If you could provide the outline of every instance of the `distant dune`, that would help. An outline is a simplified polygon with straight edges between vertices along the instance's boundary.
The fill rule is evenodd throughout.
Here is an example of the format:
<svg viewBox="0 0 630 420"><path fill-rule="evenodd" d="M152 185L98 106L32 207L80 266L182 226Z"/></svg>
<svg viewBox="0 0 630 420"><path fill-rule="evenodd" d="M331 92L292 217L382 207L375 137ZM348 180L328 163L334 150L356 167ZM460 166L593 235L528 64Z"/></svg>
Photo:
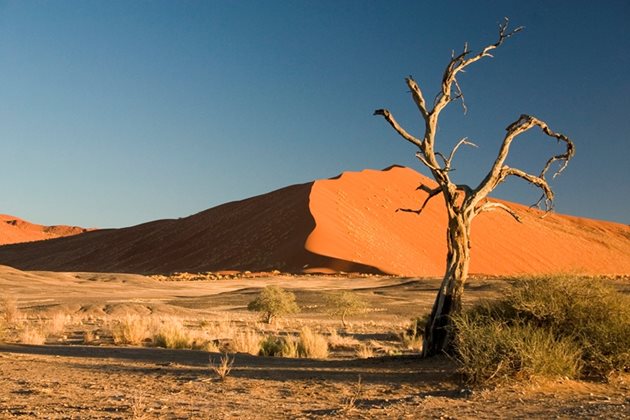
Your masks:
<svg viewBox="0 0 630 420"><path fill-rule="evenodd" d="M395 211L399 208L417 208L426 194L415 189L421 183L434 185L433 181L408 168L394 167L383 171L371 170L345 173L336 178L287 187L264 195L225 204L182 219L156 221L127 228L92 231L80 235L40 242L0 246L0 263L21 269L32 270L149 273L233 270L267 271L274 269L290 272L375 272L414 276L437 276L443 274L446 250L445 240L446 214L440 197L434 198L421 215ZM471 273L499 275L538 273L630 274L630 226L550 213L542 220L540 212L509 202L523 216L523 223L518 223L503 212L484 213L473 221Z"/></svg>
<svg viewBox="0 0 630 420"><path fill-rule="evenodd" d="M74 235L85 232L89 230L81 227L61 225L47 226L32 223L16 217L8 215L0 214L0 245L43 240Z"/></svg>

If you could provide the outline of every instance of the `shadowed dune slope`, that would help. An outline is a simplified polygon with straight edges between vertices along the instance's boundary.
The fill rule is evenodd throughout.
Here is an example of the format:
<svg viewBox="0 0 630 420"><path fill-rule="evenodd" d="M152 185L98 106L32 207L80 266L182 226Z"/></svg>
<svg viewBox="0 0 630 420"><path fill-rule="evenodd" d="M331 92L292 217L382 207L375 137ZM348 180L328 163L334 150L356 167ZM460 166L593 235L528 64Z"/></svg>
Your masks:
<svg viewBox="0 0 630 420"><path fill-rule="evenodd" d="M186 271L248 270L261 271L276 269L292 272L328 272L345 271L380 272L414 276L442 275L444 269L446 248L445 241L446 215L441 197L435 197L421 215L395 211L399 208L417 208L427 194L415 189L421 182L433 187L434 182L410 169L396 166L383 171L369 170L345 173L336 178L287 187L264 195L222 205L188 217L176 220L161 220L127 228L93 231L76 236L35 243L0 246L0 263L27 270L159 273ZM503 212L484 213L473 220L471 273L503 275L509 274L563 272L597 274L630 274L630 226L554 214L541 219L541 212L510 203L524 217L521 225Z"/></svg>
<svg viewBox="0 0 630 420"><path fill-rule="evenodd" d="M0 214L0 245L43 240L74 235L88 231L89 229L73 226L60 225L50 226L46 226L35 224L13 216Z"/></svg>
<svg viewBox="0 0 630 420"><path fill-rule="evenodd" d="M200 271L241 270L263 271L275 269L294 272L302 271L304 266L331 267L338 270L376 272L373 268L353 263L337 260L334 256L324 257L313 254L304 248L305 239L314 228L314 221L308 209L309 199L312 183L287 187L267 194L240 201L224 204L188 217L175 220L159 220L127 228L99 230L72 237L56 239L51 241L12 245L0 247L0 263L26 270L113 272L122 272L148 274L182 271L196 272Z"/></svg>

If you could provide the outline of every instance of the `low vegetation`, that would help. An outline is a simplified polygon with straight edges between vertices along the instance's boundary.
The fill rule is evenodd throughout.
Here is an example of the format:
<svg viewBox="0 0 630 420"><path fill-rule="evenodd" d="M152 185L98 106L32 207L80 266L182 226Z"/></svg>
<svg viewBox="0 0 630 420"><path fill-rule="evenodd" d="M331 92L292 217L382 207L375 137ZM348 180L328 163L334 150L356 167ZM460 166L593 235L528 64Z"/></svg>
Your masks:
<svg viewBox="0 0 630 420"><path fill-rule="evenodd" d="M226 380L232 369L235 359L234 357L231 357L227 354L223 354L218 362L215 362L210 356L209 361L210 370L216 374L219 380L224 381Z"/></svg>
<svg viewBox="0 0 630 420"><path fill-rule="evenodd" d="M365 312L368 307L367 303L359 296L355 293L350 291L342 291L329 294L326 298L326 303L327 311L331 317L339 317L344 328L348 325L346 321L347 317Z"/></svg>
<svg viewBox="0 0 630 420"><path fill-rule="evenodd" d="M140 345L147 339L151 338L151 329L150 320L145 317L137 315L126 315L115 321L112 326L112 330L113 340L115 344L135 345Z"/></svg>
<svg viewBox="0 0 630 420"><path fill-rule="evenodd" d="M511 378L524 379L534 376L577 378L586 375L606 376L614 371L622 371L630 368L630 296L621 293L599 279L563 277L542 277L516 281L503 299L477 305L453 319L455 331L454 352L466 380L477 384L490 383Z"/></svg>
<svg viewBox="0 0 630 420"><path fill-rule="evenodd" d="M275 318L299 312L299 308L296 302L294 293L285 290L278 286L271 285L264 288L260 293L256 299L248 304L248 310L261 313L263 319L266 323L271 324Z"/></svg>

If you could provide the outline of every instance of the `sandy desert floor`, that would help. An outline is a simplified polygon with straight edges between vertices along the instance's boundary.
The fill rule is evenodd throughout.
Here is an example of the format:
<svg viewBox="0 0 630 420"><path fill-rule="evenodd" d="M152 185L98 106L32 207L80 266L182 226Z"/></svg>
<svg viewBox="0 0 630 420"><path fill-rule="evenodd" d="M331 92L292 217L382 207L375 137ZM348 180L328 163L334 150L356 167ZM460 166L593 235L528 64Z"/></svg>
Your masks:
<svg viewBox="0 0 630 420"><path fill-rule="evenodd" d="M435 279L414 279L380 276L296 276L264 274L235 278L171 281L133 275L79 273L23 272L0 266L0 288L16 299L22 316L34 323L63 312L66 322L41 345L20 344L11 331L0 347L0 418L147 418L181 419L194 418L462 418L572 418L579 417L628 418L630 411L630 375L615 376L605 383L596 381L544 380L506 385L491 390L471 389L461 382L453 362L445 358L422 360L401 342L400 335L413 317L428 311L440 282ZM360 359L352 348L333 348L328 359L307 359L254 356L237 352L231 374L221 382L209 367L209 359L219 360L218 352L195 350L176 350L142 346L115 346L106 328L106 321L132 312L143 317L165 316L178 317L200 330L213 322L229 323L234 329L249 325L272 329L277 333L293 333L305 325L323 333L334 330L358 344L371 346L373 358ZM245 307L263 286L273 283L294 291L303 310L271 326L261 326ZM342 329L339 320L330 318L320 307L323 291L338 289L352 290L368 302L372 311L350 318L351 325ZM466 297L468 303L498 295L507 284L505 280L482 278L471 281ZM619 287L627 287L627 279L617 280ZM89 346L84 338L90 330Z"/></svg>

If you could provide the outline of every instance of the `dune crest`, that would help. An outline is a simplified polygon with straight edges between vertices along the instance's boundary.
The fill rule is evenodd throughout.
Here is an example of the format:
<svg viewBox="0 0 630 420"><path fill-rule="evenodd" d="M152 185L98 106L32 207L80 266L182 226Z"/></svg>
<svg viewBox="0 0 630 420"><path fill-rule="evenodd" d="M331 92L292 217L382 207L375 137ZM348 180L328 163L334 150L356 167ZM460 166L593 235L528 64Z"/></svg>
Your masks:
<svg viewBox="0 0 630 420"><path fill-rule="evenodd" d="M0 263L25 270L119 272L142 274L231 270L269 271L275 269L288 272L376 272L412 276L439 276L443 274L446 257L446 215L444 205L439 196L431 201L421 215L396 210L400 208L418 208L427 194L415 189L422 183L433 186L433 181L409 168L393 166L382 171L370 170L343 173L337 177L288 187L247 199L224 204L182 219L155 221L127 228L102 230L48 241L0 246ZM472 251L471 274L505 275L569 272L587 274L630 274L630 226L551 213L541 220L541 212L513 203L507 203L521 214L524 223L518 223L502 212L483 213L474 220L472 228Z"/></svg>
<svg viewBox="0 0 630 420"><path fill-rule="evenodd" d="M58 225L48 226L41 225L29 222L15 216L0 214L0 245L43 240L67 236L76 235L91 230L75 226Z"/></svg>
<svg viewBox="0 0 630 420"><path fill-rule="evenodd" d="M421 183L434 188L435 182L409 168L394 166L382 171L369 170L345 173L334 179L316 181L310 195L310 209L317 225L305 243L309 251L375 267L384 272L410 276L423 275L442 275L445 269L447 216L441 196L434 198L420 215L396 210L400 208L418 209L427 194L416 189ZM630 273L630 227L625 225L551 213L541 219L542 212L525 206L500 200L496 200L512 206L522 217L524 223L518 223L503 212L490 212L479 215L472 223L472 252L470 272L474 274L504 275L545 273L622 274Z"/></svg>

